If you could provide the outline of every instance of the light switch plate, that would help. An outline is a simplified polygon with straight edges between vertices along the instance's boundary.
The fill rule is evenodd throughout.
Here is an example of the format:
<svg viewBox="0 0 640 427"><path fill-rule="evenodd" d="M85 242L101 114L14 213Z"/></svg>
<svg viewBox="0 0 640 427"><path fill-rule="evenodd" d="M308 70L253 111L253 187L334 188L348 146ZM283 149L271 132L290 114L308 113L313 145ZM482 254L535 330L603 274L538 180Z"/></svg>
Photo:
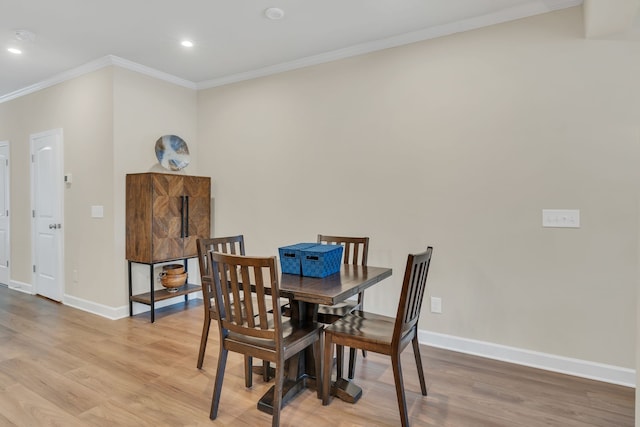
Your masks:
<svg viewBox="0 0 640 427"><path fill-rule="evenodd" d="M542 223L543 227L568 228L580 228L580 210L569 210L543 209L542 214Z"/></svg>
<svg viewBox="0 0 640 427"><path fill-rule="evenodd" d="M442 313L442 299L438 297L431 297L431 312L434 313Z"/></svg>

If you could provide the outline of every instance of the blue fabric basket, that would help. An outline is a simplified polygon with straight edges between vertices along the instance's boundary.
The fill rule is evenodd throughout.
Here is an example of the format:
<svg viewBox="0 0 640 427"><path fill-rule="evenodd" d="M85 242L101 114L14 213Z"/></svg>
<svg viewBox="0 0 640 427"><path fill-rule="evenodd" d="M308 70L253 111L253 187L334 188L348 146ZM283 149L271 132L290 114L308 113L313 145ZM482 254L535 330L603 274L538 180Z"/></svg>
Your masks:
<svg viewBox="0 0 640 427"><path fill-rule="evenodd" d="M318 244L312 247L306 248L301 251L302 267L302 276L322 278L340 271L340 267L342 262L343 246L332 244Z"/></svg>
<svg viewBox="0 0 640 427"><path fill-rule="evenodd" d="M294 245L284 246L279 248L279 254L281 269L282 273L300 275L302 274L301 255L301 250L318 245L317 243L299 243Z"/></svg>

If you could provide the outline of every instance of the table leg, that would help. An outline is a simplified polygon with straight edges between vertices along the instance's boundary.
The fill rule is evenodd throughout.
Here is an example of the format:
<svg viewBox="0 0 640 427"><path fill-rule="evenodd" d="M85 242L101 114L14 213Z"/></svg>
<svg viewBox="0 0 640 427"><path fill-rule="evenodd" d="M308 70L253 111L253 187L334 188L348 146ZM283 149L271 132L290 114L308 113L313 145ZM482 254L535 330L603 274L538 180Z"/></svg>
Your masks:
<svg viewBox="0 0 640 427"><path fill-rule="evenodd" d="M315 388L315 368L313 352L311 348L307 348L306 350L293 356L285 361L285 379L283 387L282 406L284 407L287 402L292 399L305 388ZM296 322L305 319L315 319L317 316L317 305L300 301L290 300L291 314L291 321ZM257 405L258 409L269 414L273 414L274 386L272 386L259 401Z"/></svg>

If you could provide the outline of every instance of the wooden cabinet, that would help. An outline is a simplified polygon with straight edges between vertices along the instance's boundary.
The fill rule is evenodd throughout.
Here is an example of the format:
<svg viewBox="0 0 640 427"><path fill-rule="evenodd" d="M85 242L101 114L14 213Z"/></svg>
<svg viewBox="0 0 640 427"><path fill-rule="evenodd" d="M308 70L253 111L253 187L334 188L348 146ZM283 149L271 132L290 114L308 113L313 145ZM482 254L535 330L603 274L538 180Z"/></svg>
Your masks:
<svg viewBox="0 0 640 427"><path fill-rule="evenodd" d="M126 258L131 261L145 263L155 263L197 256L197 238L210 238L210 178L191 176L156 173L142 173L140 174L128 174L126 180Z"/></svg>
<svg viewBox="0 0 640 427"><path fill-rule="evenodd" d="M210 238L210 178L202 177L156 173L142 173L126 175L126 257L129 262L128 272L129 278L129 312L133 314L132 302L138 302L151 306L151 323L155 316L155 302L181 295L185 295L185 302L189 293L199 291L201 287L187 283L183 287L169 291L165 289L155 290L154 264L180 260L187 266L187 259L197 257L197 238ZM149 268L150 281L148 293L133 295L132 276L132 263L148 264Z"/></svg>

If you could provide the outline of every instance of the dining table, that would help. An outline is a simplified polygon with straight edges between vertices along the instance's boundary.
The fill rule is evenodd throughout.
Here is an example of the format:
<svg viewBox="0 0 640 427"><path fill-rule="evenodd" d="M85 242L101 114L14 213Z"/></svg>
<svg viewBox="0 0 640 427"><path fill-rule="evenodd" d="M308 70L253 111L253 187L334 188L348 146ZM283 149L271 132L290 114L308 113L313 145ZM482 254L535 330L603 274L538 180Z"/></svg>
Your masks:
<svg viewBox="0 0 640 427"><path fill-rule="evenodd" d="M289 300L291 321L296 322L317 321L318 305L334 305L347 299L391 276L393 269L382 267L342 264L339 272L320 278L289 274L281 274L279 283L280 297ZM310 347L286 361L285 368L285 380L282 399L283 406L305 388L317 389L316 377L318 381L322 378L321 373L315 371L315 364L313 351ZM344 401L355 403L362 394L362 389L349 379L337 378L331 388L333 394ZM273 400L274 386L258 401L258 409L271 415L273 408Z"/></svg>

